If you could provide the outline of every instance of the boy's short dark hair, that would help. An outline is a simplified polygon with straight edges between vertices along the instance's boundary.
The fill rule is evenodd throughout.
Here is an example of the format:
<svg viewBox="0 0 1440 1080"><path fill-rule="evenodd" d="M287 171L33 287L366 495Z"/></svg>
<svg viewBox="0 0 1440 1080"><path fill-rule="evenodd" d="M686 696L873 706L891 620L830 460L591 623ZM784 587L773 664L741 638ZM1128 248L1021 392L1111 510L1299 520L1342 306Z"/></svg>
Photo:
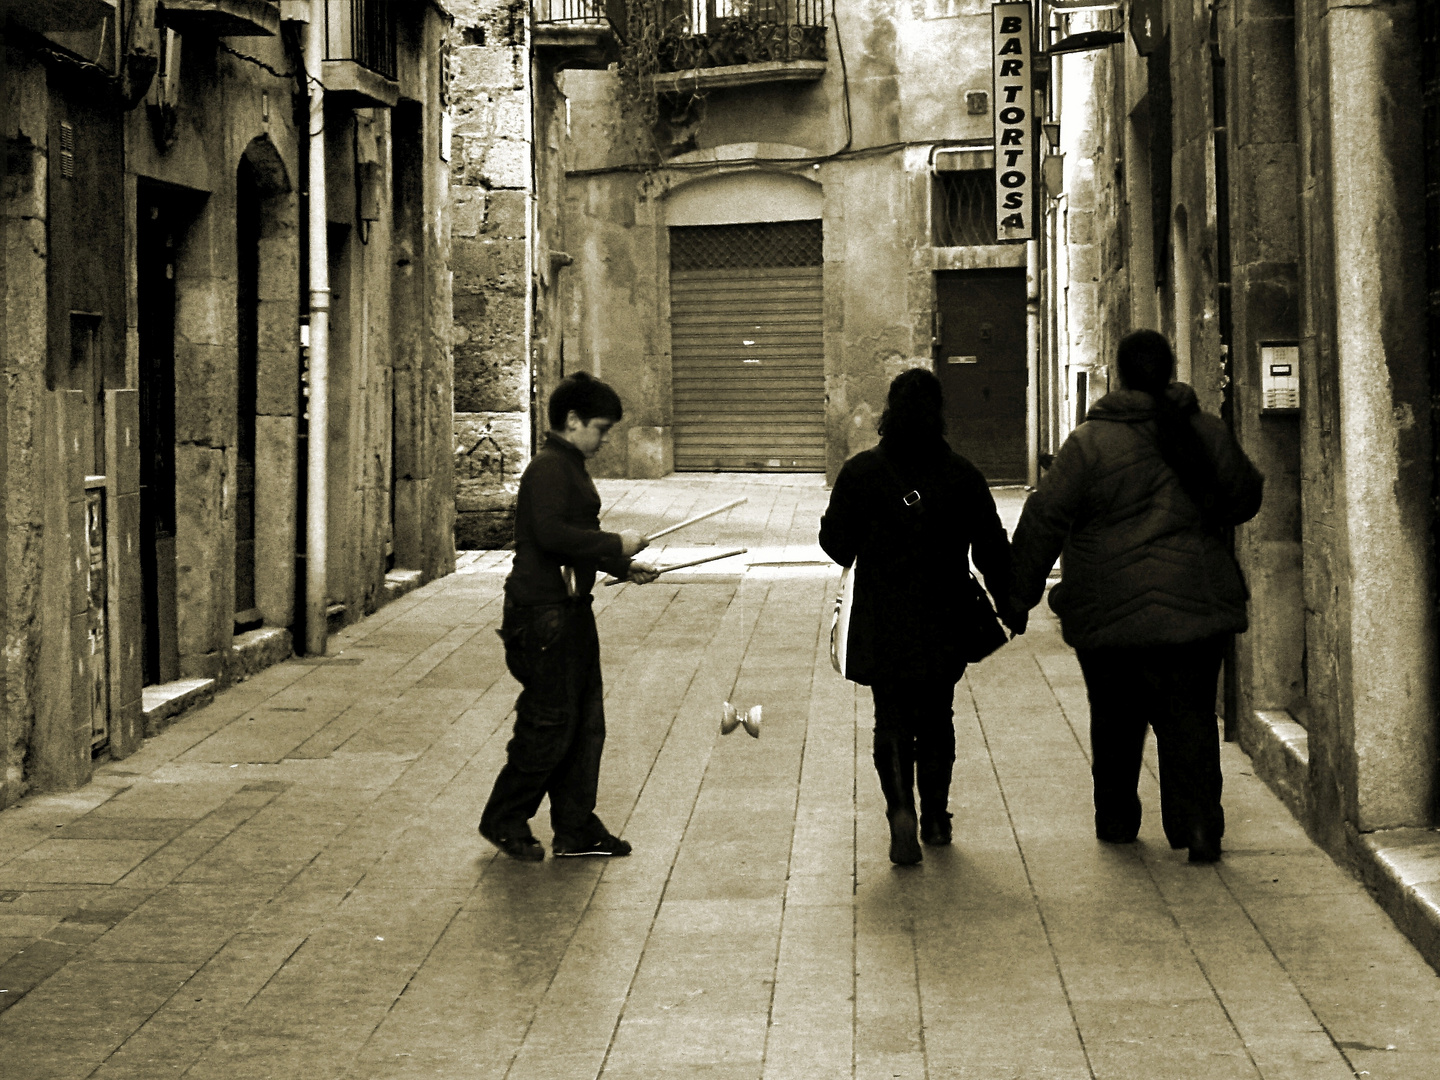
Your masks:
<svg viewBox="0 0 1440 1080"><path fill-rule="evenodd" d="M587 424L597 416L617 423L623 416L623 407L618 394L607 384L590 376L587 372L579 371L562 380L551 394L548 405L548 419L552 430L564 429L569 412L574 411L583 424Z"/></svg>

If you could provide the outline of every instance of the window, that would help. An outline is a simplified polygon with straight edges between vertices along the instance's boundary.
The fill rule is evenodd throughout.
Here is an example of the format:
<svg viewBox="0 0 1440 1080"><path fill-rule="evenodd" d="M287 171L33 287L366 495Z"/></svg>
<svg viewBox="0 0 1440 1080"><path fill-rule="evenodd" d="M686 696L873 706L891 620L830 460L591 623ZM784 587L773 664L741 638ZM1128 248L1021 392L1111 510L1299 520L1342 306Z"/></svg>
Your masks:
<svg viewBox="0 0 1440 1080"><path fill-rule="evenodd" d="M932 200L934 244L939 247L953 247L997 244L995 195L993 173L990 169L972 169L961 171L937 173L934 178Z"/></svg>

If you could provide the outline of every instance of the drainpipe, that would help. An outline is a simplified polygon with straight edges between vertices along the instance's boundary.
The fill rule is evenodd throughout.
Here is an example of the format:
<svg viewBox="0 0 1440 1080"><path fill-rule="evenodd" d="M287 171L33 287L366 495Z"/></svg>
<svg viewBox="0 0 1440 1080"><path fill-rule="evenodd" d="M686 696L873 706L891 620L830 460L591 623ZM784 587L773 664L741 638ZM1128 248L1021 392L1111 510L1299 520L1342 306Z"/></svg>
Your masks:
<svg viewBox="0 0 1440 1080"><path fill-rule="evenodd" d="M1039 475L1040 397L1039 393L1040 355L1040 273L1039 242L1032 238L1026 244L1026 348L1028 373L1026 397L1027 483L1032 489L1038 485Z"/></svg>
<svg viewBox="0 0 1440 1080"><path fill-rule="evenodd" d="M305 68L309 82L308 163L309 175L308 230L309 284L309 404L306 518L305 654L325 655L327 643L327 582L328 319L330 302L327 235L324 92L322 80L326 18L325 0L311 0L310 19L306 33Z"/></svg>
<svg viewBox="0 0 1440 1080"><path fill-rule="evenodd" d="M524 139L529 151L528 188L525 194L525 231L524 266L526 301L523 331L524 365L528 386L522 391L529 417L529 448L531 457L538 451L538 366L535 345L535 320L538 298L536 257L539 244L540 210L538 203L540 151L535 135L539 127L536 115L538 101L534 39L535 10L533 6L525 25L525 60L522 92L525 106L524 125ZM547 326L547 337L558 329ZM555 275L552 268L548 276L553 283ZM553 81L553 73L548 76Z"/></svg>

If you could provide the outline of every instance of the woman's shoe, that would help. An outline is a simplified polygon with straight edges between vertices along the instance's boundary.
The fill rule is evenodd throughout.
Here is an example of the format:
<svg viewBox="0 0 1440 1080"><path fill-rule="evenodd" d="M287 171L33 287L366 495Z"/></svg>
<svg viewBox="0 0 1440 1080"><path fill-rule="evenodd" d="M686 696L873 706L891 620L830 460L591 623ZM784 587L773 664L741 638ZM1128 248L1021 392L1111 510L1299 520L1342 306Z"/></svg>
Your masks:
<svg viewBox="0 0 1440 1080"><path fill-rule="evenodd" d="M932 846L944 846L952 843L952 815L948 812L943 812L935 815L922 814L920 822L920 835L923 843Z"/></svg>
<svg viewBox="0 0 1440 1080"><path fill-rule="evenodd" d="M1193 864L1212 864L1220 861L1221 855L1220 838L1210 830L1202 827L1196 827L1191 830L1190 836L1188 861Z"/></svg>
<svg viewBox="0 0 1440 1080"><path fill-rule="evenodd" d="M923 855L917 837L917 823L914 814L907 810L901 809L888 816L891 838L889 853L890 860L897 865L913 865L922 861Z"/></svg>
<svg viewBox="0 0 1440 1080"><path fill-rule="evenodd" d="M1138 839L1138 831L1123 830L1105 830L1097 829L1097 839L1107 844L1122 845L1133 843Z"/></svg>

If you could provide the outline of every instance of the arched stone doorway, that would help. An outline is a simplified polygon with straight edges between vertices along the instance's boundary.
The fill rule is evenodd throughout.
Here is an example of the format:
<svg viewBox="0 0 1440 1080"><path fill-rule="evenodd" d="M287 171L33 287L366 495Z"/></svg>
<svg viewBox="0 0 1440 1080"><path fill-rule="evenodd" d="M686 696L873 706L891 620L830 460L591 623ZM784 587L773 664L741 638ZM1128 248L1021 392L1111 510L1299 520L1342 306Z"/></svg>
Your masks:
<svg viewBox="0 0 1440 1080"><path fill-rule="evenodd" d="M240 159L236 176L236 279L237 337L236 426L234 458L234 619L237 632L263 625L286 626L293 621L296 469L296 416L298 405L298 267L294 257L297 238L297 205L287 168L268 134L253 139Z"/></svg>

